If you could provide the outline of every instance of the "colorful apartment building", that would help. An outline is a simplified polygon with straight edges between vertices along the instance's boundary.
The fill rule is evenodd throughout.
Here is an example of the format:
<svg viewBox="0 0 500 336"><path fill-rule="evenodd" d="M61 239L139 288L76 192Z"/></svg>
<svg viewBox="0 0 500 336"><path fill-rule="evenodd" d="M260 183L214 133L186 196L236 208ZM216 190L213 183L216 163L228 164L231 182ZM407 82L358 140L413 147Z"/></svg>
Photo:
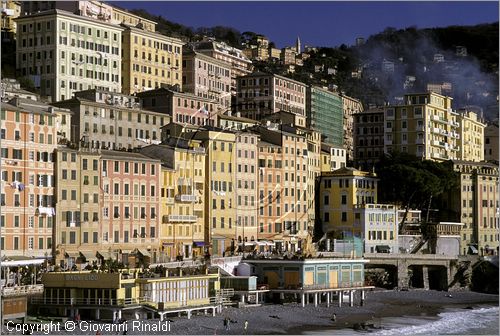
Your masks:
<svg viewBox="0 0 500 336"><path fill-rule="evenodd" d="M247 128L258 124L258 122L252 119L242 117L238 114L234 116L232 115L223 114L218 116L218 124L217 126L223 129L231 130L236 131L243 130Z"/></svg>
<svg viewBox="0 0 500 336"><path fill-rule="evenodd" d="M343 112L343 129L344 147L347 152L347 160L352 162L354 155L354 140L353 142L354 133L354 120L353 115L360 112L364 110L362 103L358 99L351 97L342 94Z"/></svg>
<svg viewBox="0 0 500 336"><path fill-rule="evenodd" d="M160 181L161 173L159 160L152 159L138 153L115 151L101 150L101 176L100 203L101 211L99 219L100 230L99 241L95 248L106 253L111 254L112 258L120 261L124 264L135 265L138 258L141 262L157 262L159 255L159 241L158 236L160 225Z"/></svg>
<svg viewBox="0 0 500 336"><path fill-rule="evenodd" d="M137 95L141 100L143 108L152 111L168 115L174 123L199 126L206 125L216 126L217 122L217 118L221 108L219 104L208 98L203 98L191 93L180 92L164 88L142 92Z"/></svg>
<svg viewBox="0 0 500 336"><path fill-rule="evenodd" d="M10 0L2 2L1 7L1 33L2 41L11 41L15 38L17 30L17 25L14 19L20 16L21 12L21 1L15 1Z"/></svg>
<svg viewBox="0 0 500 336"><path fill-rule="evenodd" d="M279 111L285 111L294 114L297 120L293 124L302 127L306 127L306 85L300 82L281 76L273 74L260 72L256 72L251 74L237 78L237 86L236 111L241 113L241 116L256 120L260 120L267 116Z"/></svg>
<svg viewBox="0 0 500 336"><path fill-rule="evenodd" d="M202 145L207 150L207 155L205 159L205 189L203 193L204 199L203 198L205 221L205 242L211 242L208 250L211 255L218 256L228 255L236 251L237 231L237 225L235 189L236 155L235 147L236 137L235 133L216 128L206 126L191 133L184 133L183 137L201 141Z"/></svg>
<svg viewBox="0 0 500 336"><path fill-rule="evenodd" d="M90 148L119 150L136 148L160 142L161 132L161 127L171 120L168 114L142 109L140 103L136 97L117 93L112 93L101 90L92 89L75 93L75 97L68 100L53 103L54 106L69 108L74 114L72 121L72 142Z"/></svg>
<svg viewBox="0 0 500 336"><path fill-rule="evenodd" d="M346 151L343 146L339 147L335 147L325 143L321 143L320 167L320 171L323 172L334 171L334 170L342 168L346 166Z"/></svg>
<svg viewBox="0 0 500 336"><path fill-rule="evenodd" d="M260 134L259 151L259 213L258 220L259 224L258 239L264 239L273 241L275 247L279 250L295 251L302 248L303 239L307 238L310 225L307 194L308 178L308 143L305 134L296 128L282 125L281 130L277 127L261 127L254 129Z"/></svg>
<svg viewBox="0 0 500 336"><path fill-rule="evenodd" d="M53 246L53 233L55 209L54 188L55 181L54 174L54 151L57 146L57 134L56 115L53 108L46 105L42 107L38 105L23 105L19 97L8 103L1 102L1 201L2 212L0 218L2 228L1 247L3 256L45 257L51 257ZM70 114L66 111L69 119Z"/></svg>
<svg viewBox="0 0 500 336"><path fill-rule="evenodd" d="M75 265L90 264L98 260L96 245L100 243L100 237L101 202L100 198L101 186L101 176L100 153L96 150L83 149L79 151L65 146L58 146L56 154L56 163L54 168L55 184L56 213L54 226L56 229L54 233L55 245L55 263L63 268L71 268Z"/></svg>
<svg viewBox="0 0 500 336"><path fill-rule="evenodd" d="M322 134L317 131L309 130L307 131L301 130L301 133L306 137L307 145L307 162L306 166L307 172L307 194L306 198L307 204L307 232L312 236L316 219L316 200L315 196L316 190L316 180L321 173L321 149L322 147L321 142Z"/></svg>
<svg viewBox="0 0 500 336"><path fill-rule="evenodd" d="M484 132L484 160L490 162L496 162L498 165L499 159L499 131L498 122L496 123L491 123L485 127Z"/></svg>
<svg viewBox="0 0 500 336"><path fill-rule="evenodd" d="M155 31L157 23L151 20L141 17L121 8L115 7L100 1L93 0L89 1L22 1L22 13L32 14L53 9L58 9L67 11L77 15L108 23L118 25L122 23L133 26L140 24L147 30L153 32Z"/></svg>
<svg viewBox="0 0 500 336"><path fill-rule="evenodd" d="M370 109L353 115L354 121L354 130L353 134L354 138L354 157L353 157L356 167L361 167L362 169L371 170L376 163L384 153L384 137L385 133L384 128L384 113L383 109Z"/></svg>
<svg viewBox="0 0 500 336"><path fill-rule="evenodd" d="M308 86L307 89L306 101L307 121L307 127L314 129L322 133L327 138L323 141L334 146L342 146L344 141L343 132L343 106L342 97L336 93L316 86Z"/></svg>
<svg viewBox="0 0 500 336"><path fill-rule="evenodd" d="M443 96L433 92L405 95L403 105L390 106L385 108L385 128L384 153L397 152L409 153L423 159L442 161L459 158L460 154L459 142L460 136L460 125L457 121L458 114L451 109L452 98Z"/></svg>
<svg viewBox="0 0 500 336"><path fill-rule="evenodd" d="M454 170L458 173L457 178L457 187L441 197L440 208L443 213L442 217L455 222L463 223L460 233L461 237L460 246L460 254L498 255L499 241L499 194L498 183L499 169L497 165L491 163L464 161L455 160L453 163Z"/></svg>
<svg viewBox="0 0 500 336"><path fill-rule="evenodd" d="M182 72L182 87L185 92L193 93L194 95L216 101L222 110L231 110L231 66L225 62L204 54L196 52L189 48L185 47L183 51Z"/></svg>
<svg viewBox="0 0 500 336"><path fill-rule="evenodd" d="M122 33L122 92L125 94L132 94L158 88L164 85L182 85L182 48L183 42L179 39L163 35L145 28L141 20L137 25L133 25L122 23L121 25L124 29Z"/></svg>
<svg viewBox="0 0 500 336"><path fill-rule="evenodd" d="M205 148L201 147L199 141L192 140L188 141L172 137L165 144L148 146L141 149L141 153L149 157L161 160L161 184L160 213L161 221L159 235L161 254L160 261L194 258L204 255L204 247L209 245L205 241L204 191L205 187Z"/></svg>
<svg viewBox="0 0 500 336"><path fill-rule="evenodd" d="M113 92L121 92L121 51L122 47L121 36L123 28L117 25L77 15L67 11L55 9L16 18L16 22L18 26L17 37L16 66L21 76L31 79L35 87L39 88L42 96L50 97L53 102L71 98L75 92L95 88Z"/></svg>
<svg viewBox="0 0 500 336"><path fill-rule="evenodd" d="M476 113L461 109L457 111L458 114L456 119L459 125L460 135L456 145L459 147L459 154L458 159L464 161L472 161L479 162L484 160L484 145L485 137L484 133L486 125L481 121Z"/></svg>
<svg viewBox="0 0 500 336"><path fill-rule="evenodd" d="M231 67L231 91L233 95L236 94L237 88L237 83L236 81L237 77L244 76L251 73L251 66L252 62L245 55L242 50L230 46L223 42L216 41L212 39L206 39L202 41L193 43L192 45L195 51L220 60L224 62Z"/></svg>
<svg viewBox="0 0 500 336"><path fill-rule="evenodd" d="M397 206L389 204L374 204L366 203L358 205L354 209L354 227L361 227L362 237L364 240L364 251L367 253L399 253L398 237Z"/></svg>
<svg viewBox="0 0 500 336"><path fill-rule="evenodd" d="M241 131L235 133L235 184L234 182L235 192L236 224L236 234L238 243L248 242L257 240L258 201L258 149L259 135L250 131Z"/></svg>
<svg viewBox="0 0 500 336"><path fill-rule="evenodd" d="M334 232L334 236L353 236L362 237L363 231L359 221L356 221L355 212L356 207L366 204L372 204L377 203L377 186L378 180L375 173L366 172L351 168L346 167L330 172L323 172L318 180L318 200L319 218L324 233Z"/></svg>

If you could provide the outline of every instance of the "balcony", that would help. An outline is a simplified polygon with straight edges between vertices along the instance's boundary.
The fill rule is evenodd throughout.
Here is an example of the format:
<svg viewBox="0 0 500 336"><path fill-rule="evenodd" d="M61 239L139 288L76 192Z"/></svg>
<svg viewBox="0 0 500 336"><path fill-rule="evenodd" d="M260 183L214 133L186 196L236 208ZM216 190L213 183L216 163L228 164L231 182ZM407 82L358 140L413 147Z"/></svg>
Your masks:
<svg viewBox="0 0 500 336"><path fill-rule="evenodd" d="M416 131L420 131L421 132L425 131L425 127L422 125L420 125L416 127Z"/></svg>
<svg viewBox="0 0 500 336"><path fill-rule="evenodd" d="M434 158L439 159L447 159L449 158L445 155L438 153L433 153L430 155Z"/></svg>
<svg viewBox="0 0 500 336"><path fill-rule="evenodd" d="M168 222L181 222L185 223L196 222L198 217L193 215L168 215Z"/></svg>
<svg viewBox="0 0 500 336"><path fill-rule="evenodd" d="M385 127L385 132L393 132L392 126L391 128Z"/></svg>
<svg viewBox="0 0 500 336"><path fill-rule="evenodd" d="M450 125L455 127L459 127L461 125L459 123L454 121L450 121L449 123Z"/></svg>
<svg viewBox="0 0 500 336"><path fill-rule="evenodd" d="M392 142L394 141L385 139L384 142L385 145L391 145L394 143Z"/></svg>
<svg viewBox="0 0 500 336"><path fill-rule="evenodd" d="M425 139L416 139L416 144L425 144Z"/></svg>
<svg viewBox="0 0 500 336"><path fill-rule="evenodd" d="M440 132L440 129L438 128L433 128L432 127L431 132L438 134L442 134Z"/></svg>
<svg viewBox="0 0 500 336"><path fill-rule="evenodd" d="M175 196L175 200L179 202L195 202L198 200L198 196L196 195L183 194L179 194Z"/></svg>
<svg viewBox="0 0 500 336"><path fill-rule="evenodd" d="M178 178L177 181L177 185L182 186L190 186L191 184L191 179L185 178Z"/></svg>
<svg viewBox="0 0 500 336"><path fill-rule="evenodd" d="M171 205L175 203L175 199L172 197L167 197L166 199L166 203L167 205Z"/></svg>

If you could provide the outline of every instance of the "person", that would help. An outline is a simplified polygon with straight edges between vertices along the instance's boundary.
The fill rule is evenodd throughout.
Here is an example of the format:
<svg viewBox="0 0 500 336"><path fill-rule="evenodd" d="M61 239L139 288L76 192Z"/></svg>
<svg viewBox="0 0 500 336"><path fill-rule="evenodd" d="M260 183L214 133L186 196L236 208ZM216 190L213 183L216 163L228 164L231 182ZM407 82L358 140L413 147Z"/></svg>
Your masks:
<svg viewBox="0 0 500 336"><path fill-rule="evenodd" d="M247 334L248 326L248 320L245 320L244 325L244 333Z"/></svg>
<svg viewBox="0 0 500 336"><path fill-rule="evenodd" d="M224 329L227 330L228 330L228 320L226 316L224 319L223 326L224 324Z"/></svg>
<svg viewBox="0 0 500 336"><path fill-rule="evenodd" d="M337 314L333 313L332 320L334 322L336 322L336 315Z"/></svg>

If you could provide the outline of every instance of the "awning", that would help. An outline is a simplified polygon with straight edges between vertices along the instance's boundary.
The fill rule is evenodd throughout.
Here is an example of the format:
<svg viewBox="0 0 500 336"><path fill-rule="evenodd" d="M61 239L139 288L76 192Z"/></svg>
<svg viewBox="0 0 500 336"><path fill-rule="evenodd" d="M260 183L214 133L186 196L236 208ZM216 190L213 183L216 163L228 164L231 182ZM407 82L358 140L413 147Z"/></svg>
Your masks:
<svg viewBox="0 0 500 336"><path fill-rule="evenodd" d="M390 247L387 245L377 245L376 247L376 251L380 253L389 253L390 251Z"/></svg>
<svg viewBox="0 0 500 336"><path fill-rule="evenodd" d="M67 251L65 253L66 258L75 258L75 259L79 257L80 255L80 253L79 252Z"/></svg>
<svg viewBox="0 0 500 336"><path fill-rule="evenodd" d="M137 253L138 251L142 256L147 257L151 257L150 253L147 250L143 249L137 249Z"/></svg>
<svg viewBox="0 0 500 336"><path fill-rule="evenodd" d="M471 245L469 245L469 249L471 250L472 254L478 254L478 251L476 247Z"/></svg>
<svg viewBox="0 0 500 336"><path fill-rule="evenodd" d="M172 242L163 242L162 245L165 246L172 246L175 244Z"/></svg>
<svg viewBox="0 0 500 336"><path fill-rule="evenodd" d="M132 252L132 250L126 249L121 249L121 254L131 254Z"/></svg>
<svg viewBox="0 0 500 336"><path fill-rule="evenodd" d="M202 247L205 246L205 242L195 242L197 241L193 242L194 246L198 247Z"/></svg>
<svg viewBox="0 0 500 336"><path fill-rule="evenodd" d="M254 241L254 245L265 246L267 245L265 241Z"/></svg>
<svg viewBox="0 0 500 336"><path fill-rule="evenodd" d="M96 260L97 258L93 252L89 251L80 251L80 254L88 261Z"/></svg>
<svg viewBox="0 0 500 336"><path fill-rule="evenodd" d="M99 251L96 253L100 255L102 259L106 260L111 259L111 254L107 251Z"/></svg>

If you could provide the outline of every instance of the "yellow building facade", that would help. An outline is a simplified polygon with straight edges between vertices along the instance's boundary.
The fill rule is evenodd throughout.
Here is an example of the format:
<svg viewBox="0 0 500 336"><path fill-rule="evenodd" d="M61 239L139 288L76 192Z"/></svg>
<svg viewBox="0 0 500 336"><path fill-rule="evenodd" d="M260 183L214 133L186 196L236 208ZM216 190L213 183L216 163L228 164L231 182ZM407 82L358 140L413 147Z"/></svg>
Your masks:
<svg viewBox="0 0 500 336"><path fill-rule="evenodd" d="M459 110L458 113L457 120L460 126L460 137L458 140L459 151L460 155L458 159L466 161L472 161L479 162L484 160L484 132L486 125L478 118L477 114L471 111Z"/></svg>
<svg viewBox="0 0 500 336"><path fill-rule="evenodd" d="M451 109L452 98L432 92L405 95L403 105L390 106L385 109L385 126L384 153L397 152L409 153L423 159L439 161L444 161L458 158L460 154L459 142L460 134L459 124L457 120L458 114Z"/></svg>
<svg viewBox="0 0 500 336"><path fill-rule="evenodd" d="M355 210L357 206L369 203L377 203L377 186L378 180L375 173L360 171L353 168L346 167L330 172L322 172L318 182L319 192L319 220L322 225L324 232L330 232L350 234L361 237L363 229L359 223L359 221L355 221Z"/></svg>
<svg viewBox="0 0 500 336"><path fill-rule="evenodd" d="M142 154L162 160L161 178L161 204L160 249L163 262L171 260L193 258L203 255L205 243L204 228L204 213L203 198L205 179L205 150L198 141L187 141L175 138L170 138L167 145L153 145L141 149Z"/></svg>
<svg viewBox="0 0 500 336"><path fill-rule="evenodd" d="M218 129L212 130L202 130L194 133L194 138L201 141L207 152L205 163L205 186L204 197L205 219L205 242L211 242L211 250L210 254L220 256L230 253L232 246L236 247L237 234L235 196L235 146L236 134Z"/></svg>
<svg viewBox="0 0 500 336"><path fill-rule="evenodd" d="M182 85L182 48L183 42L179 39L170 37L135 26L121 24L125 28L122 34L123 43L122 46L122 77L123 79L122 92L126 94L132 94L153 89L158 88L165 84L170 85Z"/></svg>

